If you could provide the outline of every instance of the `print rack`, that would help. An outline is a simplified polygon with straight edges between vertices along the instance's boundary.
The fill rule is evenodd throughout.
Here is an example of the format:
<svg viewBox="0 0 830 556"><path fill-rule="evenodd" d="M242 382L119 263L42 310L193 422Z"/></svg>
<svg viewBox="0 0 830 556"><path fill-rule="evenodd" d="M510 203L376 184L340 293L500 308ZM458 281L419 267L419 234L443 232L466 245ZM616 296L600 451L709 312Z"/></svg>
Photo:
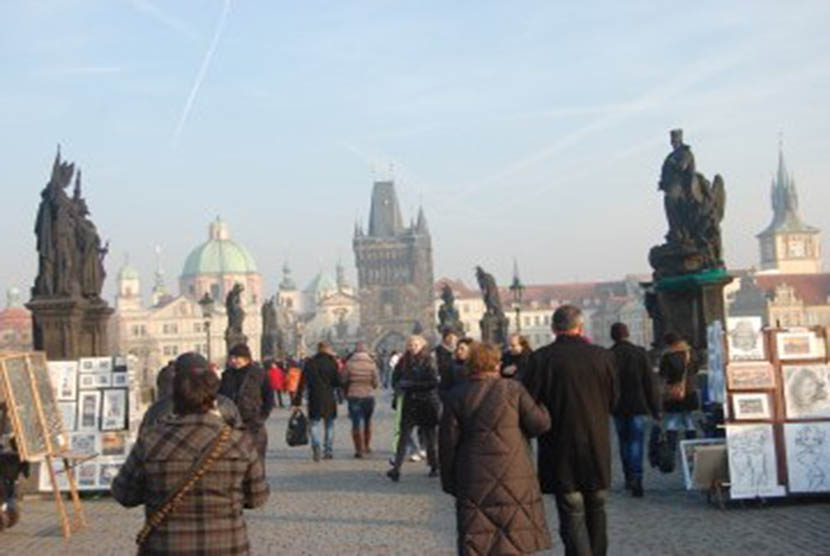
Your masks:
<svg viewBox="0 0 830 556"><path fill-rule="evenodd" d="M47 367L45 355L41 352L23 353L0 353L0 411L6 412L20 460L30 462L43 462L48 469L63 537L69 538L73 532L87 526L70 461L77 458L69 453L61 414L58 410ZM70 520L58 483L57 473L66 473L74 519ZM58 462L62 462L63 470L56 469Z"/></svg>
<svg viewBox="0 0 830 556"><path fill-rule="evenodd" d="M779 497L826 497L830 492L830 366L828 362L828 331L826 327L762 328L760 317L731 317L726 334L724 415L729 481L725 484L729 500L763 499Z"/></svg>

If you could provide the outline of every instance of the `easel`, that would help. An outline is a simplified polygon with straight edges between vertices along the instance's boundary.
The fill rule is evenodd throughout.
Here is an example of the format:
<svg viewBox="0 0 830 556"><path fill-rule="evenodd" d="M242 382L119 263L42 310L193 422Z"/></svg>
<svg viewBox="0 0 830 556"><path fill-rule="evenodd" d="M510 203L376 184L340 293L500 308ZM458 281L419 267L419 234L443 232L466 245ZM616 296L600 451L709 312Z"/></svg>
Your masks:
<svg viewBox="0 0 830 556"><path fill-rule="evenodd" d="M86 520L79 496L70 460L79 459L77 455L70 454L64 446L55 446L48 425L31 360L31 354L16 354L15 357L25 357L25 368L31 390L38 427L42 433L45 446L45 453L29 453L25 439L25 432L10 378L4 360L0 360L3 364L2 382L1 386L5 391L5 398L9 407L11 420L21 460L36 461L42 456L43 460L42 465L46 465L53 489L58 515L60 519L63 536L68 539L71 534L86 526ZM62 458L64 471L67 475L72 503L74 520L70 522L59 485L53 463L55 458ZM61 422L60 438L66 438ZM51 383L46 383L51 393Z"/></svg>

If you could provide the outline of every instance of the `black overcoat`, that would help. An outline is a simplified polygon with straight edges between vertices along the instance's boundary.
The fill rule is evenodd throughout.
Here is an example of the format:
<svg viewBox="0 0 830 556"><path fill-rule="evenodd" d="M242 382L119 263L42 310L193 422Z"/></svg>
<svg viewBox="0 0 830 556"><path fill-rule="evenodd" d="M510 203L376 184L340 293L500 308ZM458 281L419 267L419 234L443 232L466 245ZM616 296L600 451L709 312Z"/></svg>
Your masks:
<svg viewBox="0 0 830 556"><path fill-rule="evenodd" d="M324 353L318 353L306 362L298 386L294 401L295 406L300 404L304 391L308 391L308 418L314 420L337 416L337 401L335 393L335 389L341 386L336 359L331 355Z"/></svg>
<svg viewBox="0 0 830 556"><path fill-rule="evenodd" d="M608 489L610 482L610 445L609 430L610 414L616 402L617 390L613 356L607 349L593 345L581 337L559 334L554 342L535 351L531 357L524 381L530 393L547 407L552 421L551 429L538 438L538 473L543 493L564 493L576 491L592 491Z"/></svg>
<svg viewBox="0 0 830 556"><path fill-rule="evenodd" d="M619 398L613 414L624 418L639 415L650 415L657 419L661 410L657 375L652 371L646 350L625 340L614 344L611 350L615 359L619 389Z"/></svg>

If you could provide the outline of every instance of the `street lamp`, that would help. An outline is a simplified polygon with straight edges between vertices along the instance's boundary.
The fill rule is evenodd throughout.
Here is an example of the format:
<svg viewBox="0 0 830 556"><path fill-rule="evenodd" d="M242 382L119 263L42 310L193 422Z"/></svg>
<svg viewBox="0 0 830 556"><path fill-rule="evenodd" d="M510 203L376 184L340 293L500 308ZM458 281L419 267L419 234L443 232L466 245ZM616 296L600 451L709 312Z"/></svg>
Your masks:
<svg viewBox="0 0 830 556"><path fill-rule="evenodd" d="M511 292L514 310L516 314L516 327L517 333L521 334L521 323L520 319L521 303L523 295L524 287L519 278L518 274L514 273L513 281L509 288Z"/></svg>
<svg viewBox="0 0 830 556"><path fill-rule="evenodd" d="M202 310L202 315L204 319L204 327L207 341L206 345L208 362L211 362L211 342L210 327L212 312L213 314L214 301L206 291L204 295L198 302Z"/></svg>

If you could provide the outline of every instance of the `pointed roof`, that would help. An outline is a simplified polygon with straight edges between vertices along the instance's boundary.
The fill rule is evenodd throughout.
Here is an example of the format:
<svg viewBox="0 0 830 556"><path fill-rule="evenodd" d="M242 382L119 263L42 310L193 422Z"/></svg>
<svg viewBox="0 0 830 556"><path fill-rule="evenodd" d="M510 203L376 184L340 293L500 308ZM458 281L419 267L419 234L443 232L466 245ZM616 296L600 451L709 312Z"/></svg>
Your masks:
<svg viewBox="0 0 830 556"><path fill-rule="evenodd" d="M781 232L796 232L816 234L820 231L816 228L803 223L798 213L798 196L795 181L787 170L781 144L779 144L778 170L771 184L771 199L773 211L773 219L769 226L757 236L760 237L769 236Z"/></svg>
<svg viewBox="0 0 830 556"><path fill-rule="evenodd" d="M292 291L296 289L296 284L291 276L292 271L287 260L285 262L282 269L283 274L283 278L279 285L279 289L282 291Z"/></svg>
<svg viewBox="0 0 830 556"><path fill-rule="evenodd" d="M425 235L429 234L428 224L422 206L420 206L419 209L416 222L416 233Z"/></svg>
<svg viewBox="0 0 830 556"><path fill-rule="evenodd" d="M393 237L400 234L404 231L404 227L400 209L393 181L376 181L374 184L370 211L368 235L372 237Z"/></svg>

